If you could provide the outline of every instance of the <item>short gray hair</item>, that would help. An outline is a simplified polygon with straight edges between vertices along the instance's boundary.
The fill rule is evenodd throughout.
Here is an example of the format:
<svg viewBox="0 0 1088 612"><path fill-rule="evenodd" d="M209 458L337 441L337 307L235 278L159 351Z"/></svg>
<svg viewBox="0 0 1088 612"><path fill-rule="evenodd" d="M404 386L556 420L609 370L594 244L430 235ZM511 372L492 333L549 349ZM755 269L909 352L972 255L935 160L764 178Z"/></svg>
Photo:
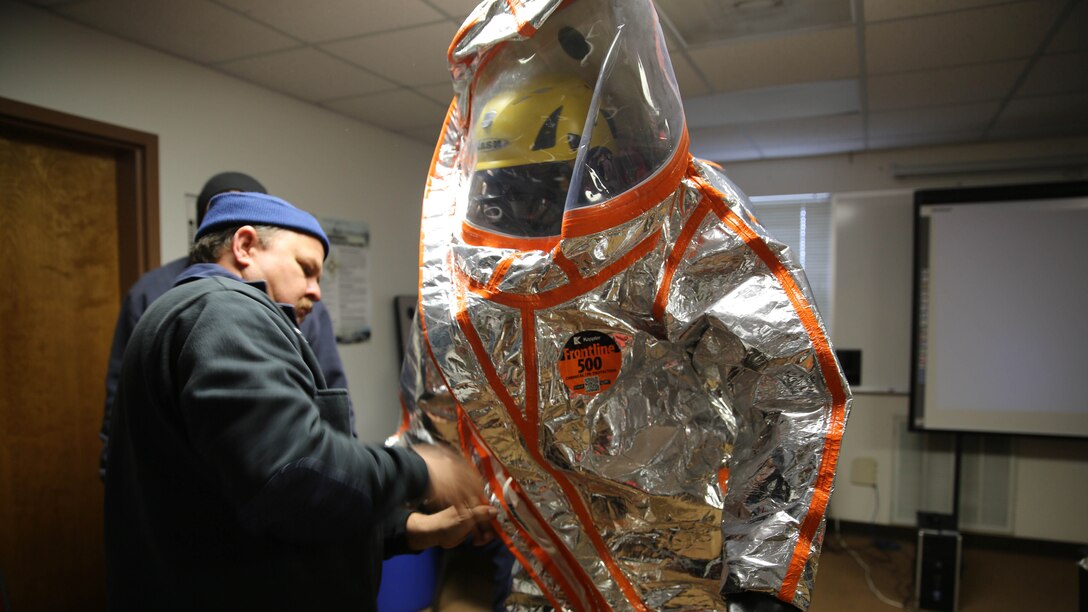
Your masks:
<svg viewBox="0 0 1088 612"><path fill-rule="evenodd" d="M189 264L206 263L216 263L227 249L232 245L234 234L244 225L239 225L210 231L202 236L193 243L189 253ZM254 225L257 235L258 243L264 247L282 228L265 225Z"/></svg>

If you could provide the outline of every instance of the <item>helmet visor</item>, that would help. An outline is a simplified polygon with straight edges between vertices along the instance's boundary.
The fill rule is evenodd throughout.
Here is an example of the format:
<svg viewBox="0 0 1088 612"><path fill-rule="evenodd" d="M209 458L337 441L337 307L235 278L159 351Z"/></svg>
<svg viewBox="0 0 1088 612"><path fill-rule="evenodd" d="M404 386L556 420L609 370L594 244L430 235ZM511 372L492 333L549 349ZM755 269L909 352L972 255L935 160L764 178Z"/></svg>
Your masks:
<svg viewBox="0 0 1088 612"><path fill-rule="evenodd" d="M573 161L529 164L511 167L479 170L474 173L470 189L470 200L466 218L474 225L489 231L524 237L543 237L559 235L562 223L563 205L572 172Z"/></svg>

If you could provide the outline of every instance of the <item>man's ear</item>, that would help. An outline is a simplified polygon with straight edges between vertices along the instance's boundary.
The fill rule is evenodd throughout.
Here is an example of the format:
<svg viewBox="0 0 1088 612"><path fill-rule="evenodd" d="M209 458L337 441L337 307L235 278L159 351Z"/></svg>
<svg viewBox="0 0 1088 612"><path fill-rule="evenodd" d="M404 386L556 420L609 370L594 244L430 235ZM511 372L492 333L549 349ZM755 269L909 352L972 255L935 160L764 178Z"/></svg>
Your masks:
<svg viewBox="0 0 1088 612"><path fill-rule="evenodd" d="M235 233L231 245L232 254L239 269L244 269L252 263L254 250L260 247L260 241L256 230L253 226L248 225L238 228Z"/></svg>

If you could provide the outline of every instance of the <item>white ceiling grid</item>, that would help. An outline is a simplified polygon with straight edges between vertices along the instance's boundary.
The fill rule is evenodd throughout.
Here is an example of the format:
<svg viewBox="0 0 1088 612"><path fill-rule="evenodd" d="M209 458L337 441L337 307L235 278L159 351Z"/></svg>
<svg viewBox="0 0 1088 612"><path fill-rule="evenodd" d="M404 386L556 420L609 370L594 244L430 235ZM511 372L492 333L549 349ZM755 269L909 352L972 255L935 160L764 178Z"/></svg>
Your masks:
<svg viewBox="0 0 1088 612"><path fill-rule="evenodd" d="M689 118L693 154L719 161L801 156L922 145L981 142L991 140L1088 134L1088 0L656 0ZM74 21L423 142L434 143L451 95L445 58L449 42L476 2L469 0L24 0Z"/></svg>

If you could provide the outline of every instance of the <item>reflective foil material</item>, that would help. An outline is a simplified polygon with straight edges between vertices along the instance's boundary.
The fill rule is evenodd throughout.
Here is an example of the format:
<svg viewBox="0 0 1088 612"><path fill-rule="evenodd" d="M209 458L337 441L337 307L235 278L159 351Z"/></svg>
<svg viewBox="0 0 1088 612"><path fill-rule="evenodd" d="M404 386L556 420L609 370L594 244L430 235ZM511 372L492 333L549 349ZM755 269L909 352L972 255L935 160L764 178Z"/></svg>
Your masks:
<svg viewBox="0 0 1088 612"><path fill-rule="evenodd" d="M391 443L442 440L461 448L485 477L492 503L500 509L496 527L519 561L508 606L514 609L617 610L724 610L730 593L762 590L805 610L809 602L839 446L851 399L801 268L752 216L742 192L715 166L691 159L674 77L650 0L500 1L481 3L452 42L450 59L456 94L437 147L424 199L418 316L402 372L405 425Z"/></svg>

